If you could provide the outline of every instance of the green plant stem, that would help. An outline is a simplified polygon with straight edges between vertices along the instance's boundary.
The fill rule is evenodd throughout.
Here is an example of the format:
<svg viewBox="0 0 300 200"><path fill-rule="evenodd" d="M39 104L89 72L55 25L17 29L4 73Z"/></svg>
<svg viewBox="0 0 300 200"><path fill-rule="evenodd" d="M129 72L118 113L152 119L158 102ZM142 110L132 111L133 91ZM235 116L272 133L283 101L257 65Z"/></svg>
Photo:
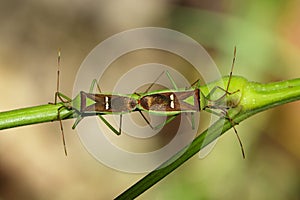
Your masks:
<svg viewBox="0 0 300 200"><path fill-rule="evenodd" d="M251 116L257 113L268 109L277 106L290 102L300 100L300 79L298 79L266 84L262 84L248 81L241 77L234 77L231 82L230 87L230 91L240 90L239 101L238 107L231 109L233 114L235 109L239 112L234 117L234 122L239 123ZM224 124L224 120L220 119L194 139L191 144L177 153L170 159L164 163L158 168L147 175L124 192L115 199L132 199L140 195L173 171L206 146L232 127L232 125L227 119ZM217 85L221 85L227 82L228 78L224 77L222 81L215 82L200 88L206 94L208 94L208 88L211 88Z"/></svg>
<svg viewBox="0 0 300 200"><path fill-rule="evenodd" d="M9 111L1 112L0 115L0 130L5 129L21 126L53 121L57 120L58 113L58 109L63 105L60 103L55 105L53 104L49 104L31 107L18 109ZM73 112L64 108L60 110L60 118L62 119L66 119L72 117Z"/></svg>

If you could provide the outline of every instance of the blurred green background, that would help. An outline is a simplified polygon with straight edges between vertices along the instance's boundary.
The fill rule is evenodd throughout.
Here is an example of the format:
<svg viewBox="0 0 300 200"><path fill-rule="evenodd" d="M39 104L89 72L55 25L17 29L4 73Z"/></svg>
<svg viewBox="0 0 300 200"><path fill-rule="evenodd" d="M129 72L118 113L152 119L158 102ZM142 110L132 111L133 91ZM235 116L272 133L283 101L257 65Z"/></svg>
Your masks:
<svg viewBox="0 0 300 200"><path fill-rule="evenodd" d="M77 70L85 57L99 43L114 34L132 28L148 26L156 26L174 29L192 37L205 47L224 76L229 73L232 57L233 45L237 46L237 58L234 74L243 76L253 81L268 82L300 77L300 0L282 1L263 1L255 0L244 2L235 0L225 1L200 1L192 0L164 1L160 0L148 1L144 0L134 1L59 1L15 0L7 1L1 0L0 5L0 90L1 94L0 107L1 111L43 104L53 101L56 84L56 69L57 49L62 47L61 90L66 94L72 95L72 89ZM245 148L247 159L243 161L235 135L231 131L220 138L215 148L206 158L201 160L196 156L141 196L140 199L300 199L300 133L299 122L300 102L295 102L257 115L240 124L237 128ZM110 169L98 162L86 152L74 130L70 130L74 120L64 121L65 132L69 156L65 157L63 152L58 122L28 126L0 131L0 199L112 199L146 174L128 174Z"/></svg>

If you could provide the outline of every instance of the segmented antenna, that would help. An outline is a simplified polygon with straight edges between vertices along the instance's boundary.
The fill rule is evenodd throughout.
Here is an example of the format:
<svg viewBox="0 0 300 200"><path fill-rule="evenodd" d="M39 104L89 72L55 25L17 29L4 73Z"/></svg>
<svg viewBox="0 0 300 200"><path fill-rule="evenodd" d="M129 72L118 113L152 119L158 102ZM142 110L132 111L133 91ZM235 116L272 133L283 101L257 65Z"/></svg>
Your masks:
<svg viewBox="0 0 300 200"><path fill-rule="evenodd" d="M227 111L227 116L234 130L236 136L240 145L240 146L242 153L243 158L245 159L245 154L242 142L235 127L235 123L234 123L233 119L230 118L228 114L228 113ZM233 70L236 58L236 46L234 46L234 50L232 63L231 70L230 72L228 81L226 89L228 95L229 94L233 94L228 92L231 79L232 78Z"/></svg>
<svg viewBox="0 0 300 200"><path fill-rule="evenodd" d="M159 79L165 72L164 70L155 80L155 81L151 83L151 84L146 90L144 93L148 93L148 92Z"/></svg>
<svg viewBox="0 0 300 200"><path fill-rule="evenodd" d="M231 70L229 76L228 83L227 84L226 91L228 92L229 87L231 80L233 72L233 70L236 58L236 46L234 46L234 53L232 63Z"/></svg>
<svg viewBox="0 0 300 200"><path fill-rule="evenodd" d="M60 74L60 70L61 54L61 49L58 49L57 56L58 56L57 59L57 84L55 96L55 104L57 104L57 100L59 93ZM67 156L67 152L65 139L63 127L62 121L60 117L60 112L63 107L64 109L64 106L63 106L59 108L58 109L58 113L57 117L60 123L60 127L61 131L62 139L64 150L65 155Z"/></svg>

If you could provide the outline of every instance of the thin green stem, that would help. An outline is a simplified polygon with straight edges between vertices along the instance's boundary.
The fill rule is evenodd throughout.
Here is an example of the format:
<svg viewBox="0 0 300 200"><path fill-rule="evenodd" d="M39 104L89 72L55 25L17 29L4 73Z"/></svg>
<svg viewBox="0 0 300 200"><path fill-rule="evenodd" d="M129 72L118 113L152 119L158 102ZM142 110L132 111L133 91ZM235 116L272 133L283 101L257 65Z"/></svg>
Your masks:
<svg viewBox="0 0 300 200"><path fill-rule="evenodd" d="M53 104L49 104L31 107L13 110L9 111L1 112L0 115L0 130L5 129L21 126L29 125L34 124L54 121L57 120L58 113L58 109L63 105L60 103L55 105ZM71 118L73 112L63 108L64 109L60 109L60 118L63 119Z"/></svg>

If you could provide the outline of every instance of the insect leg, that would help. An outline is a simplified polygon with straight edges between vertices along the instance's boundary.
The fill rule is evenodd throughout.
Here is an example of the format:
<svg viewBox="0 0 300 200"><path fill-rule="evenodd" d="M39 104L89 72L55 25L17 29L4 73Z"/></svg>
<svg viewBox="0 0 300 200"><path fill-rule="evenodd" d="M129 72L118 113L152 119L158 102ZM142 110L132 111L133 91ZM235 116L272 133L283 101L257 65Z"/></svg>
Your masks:
<svg viewBox="0 0 300 200"><path fill-rule="evenodd" d="M121 134L122 126L122 114L120 114L120 119L119 130L119 134Z"/></svg>
<svg viewBox="0 0 300 200"><path fill-rule="evenodd" d="M122 120L122 114L120 114L120 118L119 131L116 130L104 117L100 114L98 114L98 117L104 122L107 127L113 131L116 135L120 135L121 134ZM89 92L92 93L95 87L96 84L99 93L101 93L101 90L99 85L97 79L93 79ZM82 118L77 118L76 122L78 121L77 125L81 120Z"/></svg>
<svg viewBox="0 0 300 200"><path fill-rule="evenodd" d="M208 94L206 97L206 99L208 99L210 101L216 102L220 101L225 98L226 95L231 95L236 93L240 91L241 90L237 90L233 92L229 92L221 87L219 86L215 86ZM218 89L222 91L223 93L224 91L224 94L215 100L213 100L210 98Z"/></svg>
<svg viewBox="0 0 300 200"><path fill-rule="evenodd" d="M55 96L56 94L56 98L58 98L61 102L67 104L65 103L69 103L73 100L72 99L65 95L59 92L56 92ZM54 103L57 104L57 103L58 102Z"/></svg>
<svg viewBox="0 0 300 200"><path fill-rule="evenodd" d="M151 129L155 129L154 128L150 123L143 113L142 112L141 110L138 110L141 115L146 122L151 128Z"/></svg>
<svg viewBox="0 0 300 200"><path fill-rule="evenodd" d="M164 73L164 70L155 80L146 90L144 93L148 93L148 91L152 88L150 87L154 87L153 86Z"/></svg>
<svg viewBox="0 0 300 200"><path fill-rule="evenodd" d="M146 122L151 128L152 129L156 130L161 128L172 121L172 120L176 119L175 118L178 114L170 116L169 118L168 116L168 119L162 123L154 127L151 125L149 121L142 112L141 110L138 110L141 115Z"/></svg>
<svg viewBox="0 0 300 200"><path fill-rule="evenodd" d="M91 84L89 92L92 93L94 89L95 85L96 85L99 92L100 94L101 92L101 90L99 85L97 79L93 79L92 83Z"/></svg>
<svg viewBox="0 0 300 200"><path fill-rule="evenodd" d="M243 158L245 159L245 154L242 142L235 127L236 124L235 123L228 115L228 118L234 130L236 136L239 142L239 143L242 153Z"/></svg>
<svg viewBox="0 0 300 200"><path fill-rule="evenodd" d="M166 73L167 76L173 86L176 91L178 88L174 80L171 75L168 71L163 71L156 79L146 90L144 93L146 93L152 88L150 87L154 87L153 86L164 73Z"/></svg>
<svg viewBox="0 0 300 200"><path fill-rule="evenodd" d="M120 128L118 132L101 114L98 114L99 118L104 122L107 127L113 131L116 135L120 135L121 133L121 127ZM122 121L120 118L120 126L121 126L121 120ZM123 117L119 117L121 118Z"/></svg>
<svg viewBox="0 0 300 200"><path fill-rule="evenodd" d="M200 86L200 79L198 79L194 82L193 82L189 88L186 89L188 89L192 88L195 84L196 86L194 87L199 88Z"/></svg>
<svg viewBox="0 0 300 200"><path fill-rule="evenodd" d="M50 103L48 104L52 104L56 105L57 103L57 99L60 99L61 101L64 105L58 108L57 111L57 119L58 119L60 123L60 127L61 131L62 139L64 150L65 155L67 156L67 152L65 139L64 134L63 126L60 114L61 110L61 109L65 108L70 109L69 105L65 105L70 102L71 102L71 99L65 95L59 92L59 83L60 77L59 79L60 73L60 69L59 71L60 65L61 53L59 48L58 52L57 63L57 82L55 96L54 103Z"/></svg>
<svg viewBox="0 0 300 200"><path fill-rule="evenodd" d="M173 86L175 90L178 90L178 88L174 80L168 71L166 71L166 74Z"/></svg>
<svg viewBox="0 0 300 200"><path fill-rule="evenodd" d="M63 127L62 121L60 117L60 111L63 107L64 109L64 106L60 106L62 107L58 108L58 112L57 117L60 123L60 126L62 138L64 150L65 155L67 156L67 152L65 139Z"/></svg>
<svg viewBox="0 0 300 200"><path fill-rule="evenodd" d="M191 121L188 117L188 113L187 113L183 113L186 115L185 116L191 125L193 131L195 128L195 114L194 116L195 113L194 112L190 112L189 114L191 115Z"/></svg>
<svg viewBox="0 0 300 200"><path fill-rule="evenodd" d="M154 130L160 129L161 128L175 119L179 114L174 114L176 115L168 116L167 120L160 124L155 127L154 126Z"/></svg>
<svg viewBox="0 0 300 200"><path fill-rule="evenodd" d="M81 115L79 115L76 120L72 127L72 129L75 129L76 127L83 118Z"/></svg>
<svg viewBox="0 0 300 200"><path fill-rule="evenodd" d="M196 129L195 128L195 117L193 112L191 112L191 118L192 126L192 130Z"/></svg>

